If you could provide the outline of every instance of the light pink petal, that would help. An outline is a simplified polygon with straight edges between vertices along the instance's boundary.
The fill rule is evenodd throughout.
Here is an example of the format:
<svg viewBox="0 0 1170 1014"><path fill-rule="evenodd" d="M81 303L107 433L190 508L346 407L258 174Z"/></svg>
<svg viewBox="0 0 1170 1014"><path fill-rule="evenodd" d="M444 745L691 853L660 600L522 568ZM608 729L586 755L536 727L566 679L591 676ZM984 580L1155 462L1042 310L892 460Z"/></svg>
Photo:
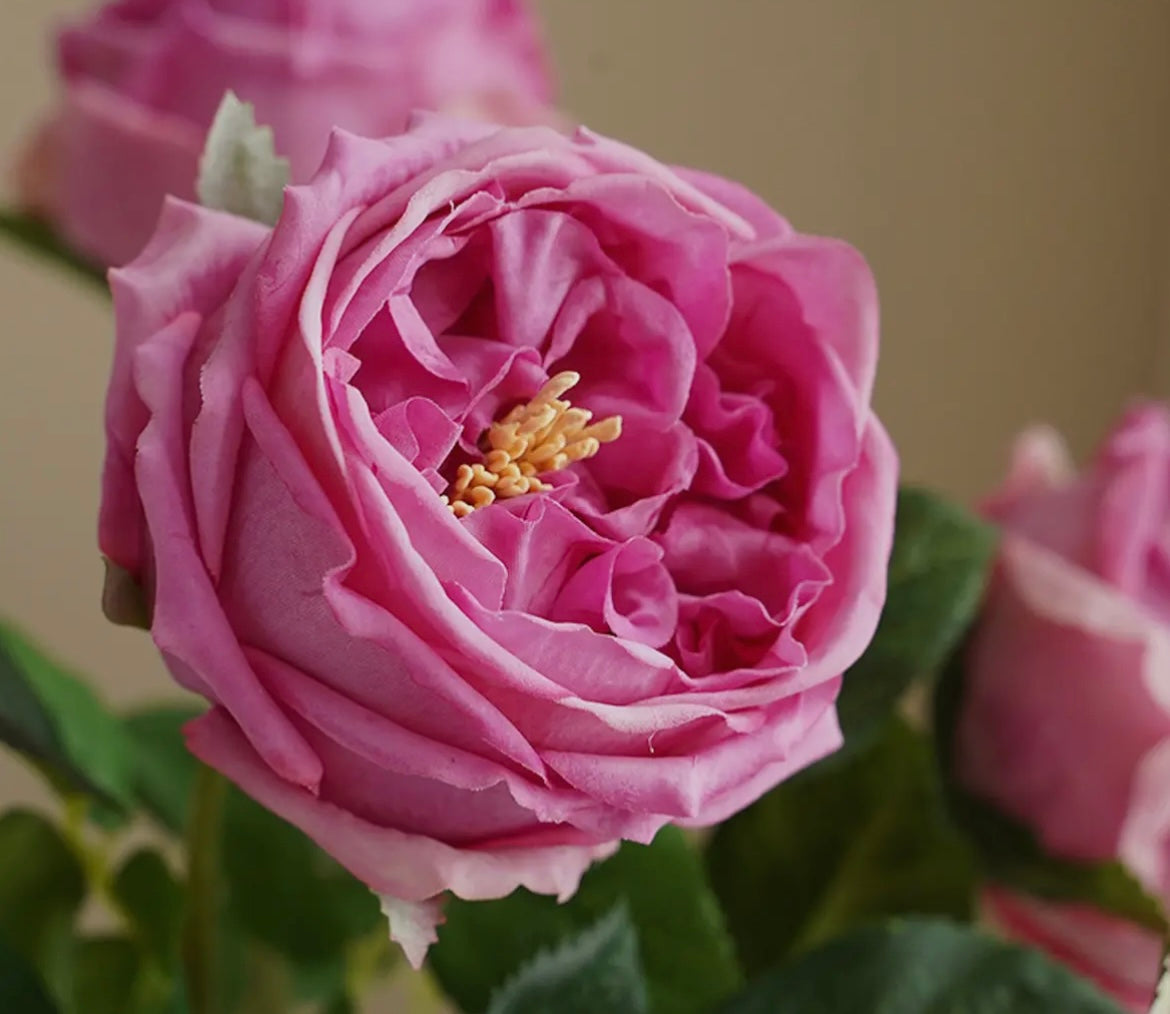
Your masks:
<svg viewBox="0 0 1170 1014"><path fill-rule="evenodd" d="M203 131L186 122L142 107L100 84L80 81L67 87L52 135L52 149L46 156L49 176L48 210L56 226L71 246L99 264L117 266L132 260L149 241L166 195L193 200L198 160L203 144Z"/></svg>
<svg viewBox="0 0 1170 1014"><path fill-rule="evenodd" d="M1094 464L1094 471L1104 475L1096 523L1095 571L1111 584L1140 602L1146 590L1151 551L1163 539L1170 510L1170 411L1159 405L1140 405L1128 412L1110 436Z"/></svg>
<svg viewBox="0 0 1170 1014"><path fill-rule="evenodd" d="M1132 870L1156 897L1170 900L1170 727L1165 738L1140 761L1135 777L1128 810L1121 829L1118 852L1127 867Z"/></svg>
<svg viewBox="0 0 1170 1014"><path fill-rule="evenodd" d="M1170 634L1090 575L1030 542L1008 536L1003 539L1000 562L967 663L966 696L957 734L957 766L966 784L1035 830L1045 847L1057 854L1089 861L1116 857L1134 786L1134 774L1147 752L1170 736L1170 714L1164 704L1170 673Z"/></svg>
<svg viewBox="0 0 1170 1014"><path fill-rule="evenodd" d="M1010 515L1012 505L1038 493L1043 493L1069 485L1075 478L1075 468L1065 441L1057 430L1049 426L1035 426L1026 430L1017 437L1013 446L1008 474L998 490L983 502L982 511L993 519Z"/></svg>

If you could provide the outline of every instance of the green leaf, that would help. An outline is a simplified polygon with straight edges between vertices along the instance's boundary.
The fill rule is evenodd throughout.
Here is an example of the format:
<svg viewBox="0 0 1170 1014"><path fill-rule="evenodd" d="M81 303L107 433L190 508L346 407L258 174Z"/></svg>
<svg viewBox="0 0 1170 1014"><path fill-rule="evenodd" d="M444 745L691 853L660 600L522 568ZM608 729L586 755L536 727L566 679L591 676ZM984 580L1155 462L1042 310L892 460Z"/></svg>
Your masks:
<svg viewBox="0 0 1170 1014"><path fill-rule="evenodd" d="M147 960L134 940L119 936L98 936L78 939L75 948L73 1013L78 1014L173 1014L184 1009L181 997L173 981Z"/></svg>
<svg viewBox="0 0 1170 1014"><path fill-rule="evenodd" d="M530 961L493 996L488 1014L595 1014L602 1011L626 1014L644 1014L648 1009L646 984L639 963L636 931L624 906L620 906L594 926L566 940L553 950L540 953Z"/></svg>
<svg viewBox="0 0 1170 1014"><path fill-rule="evenodd" d="M105 708L87 683L44 655L33 644L10 627L0 623L0 738L33 760L56 780L111 804L125 807L131 803L130 785L133 766L132 749L120 724Z"/></svg>
<svg viewBox="0 0 1170 1014"><path fill-rule="evenodd" d="M860 930L766 976L721 1010L721 1014L858 1014L878 1011L893 1014L1071 1014L1122 1014L1121 1009L1092 986L1040 954L998 942L973 930L933 920L908 920Z"/></svg>
<svg viewBox="0 0 1170 1014"><path fill-rule="evenodd" d="M131 741L134 760L132 784L137 802L167 829L181 835L186 829L188 808L199 763L187 749L181 731L183 725L199 716L200 710L184 705L167 705L148 708L126 715L124 725Z"/></svg>
<svg viewBox="0 0 1170 1014"><path fill-rule="evenodd" d="M241 793L233 792L228 799L225 816L223 854L231 910L243 929L298 964L324 963L344 952L348 943L369 933L382 922L376 895L329 857L306 836Z"/></svg>
<svg viewBox="0 0 1170 1014"><path fill-rule="evenodd" d="M890 563L887 599L873 642L862 657L846 674L837 708L848 750L861 745L877 733L912 683L937 671L975 617L995 549L994 530L953 504L918 489L902 488L898 498L895 540Z"/></svg>
<svg viewBox="0 0 1170 1014"><path fill-rule="evenodd" d="M134 853L122 866L114 877L111 887L112 896L126 917L141 949L152 957L162 969L174 969L178 963L184 903L183 889L159 853L145 848Z"/></svg>
<svg viewBox="0 0 1170 1014"><path fill-rule="evenodd" d="M58 1014L58 1009L49 998L42 983L26 959L0 940L0 1011L16 1014Z"/></svg>
<svg viewBox="0 0 1170 1014"><path fill-rule="evenodd" d="M42 817L29 811L13 810L0 817L0 941L19 953L37 969L60 997L67 994L73 923L86 894L86 880L83 868L76 855L56 828ZM0 1010L9 1010L0 1003Z"/></svg>
<svg viewBox="0 0 1170 1014"><path fill-rule="evenodd" d="M891 720L883 737L865 750L823 762L789 780L719 827L708 844L707 861L711 881L721 902L745 968L753 975L844 931L885 916L904 913L968 916L973 904L973 864L967 847L947 821L928 741L899 720Z"/></svg>
<svg viewBox="0 0 1170 1014"><path fill-rule="evenodd" d="M446 923L439 929L439 940L429 953L430 966L447 994L466 1012L484 1011L492 994L514 970L551 943L565 939L590 926L623 901L638 932L641 957L648 984L651 1010L657 1014L706 1014L713 1005L736 990L742 980L717 902L704 879L701 860L685 835L676 828L664 828L649 847L626 842L613 858L590 869L573 899L565 904L521 889L499 901L467 902L453 897L446 906Z"/></svg>
<svg viewBox="0 0 1170 1014"><path fill-rule="evenodd" d="M962 703L964 671L962 650L958 650L945 667L934 700L934 719L937 765L942 775L946 801L953 821L971 843L980 869L986 878L1051 901L1084 903L1166 935L1170 926L1166 905L1144 890L1138 880L1119 862L1080 862L1047 855L1031 830L990 803L965 790L955 777L953 767L955 730Z"/></svg>
<svg viewBox="0 0 1170 1014"><path fill-rule="evenodd" d="M105 271L98 266L90 263L70 250L56 235L50 226L39 218L18 212L0 209L0 235L29 253L47 260L75 275L108 291Z"/></svg>
<svg viewBox="0 0 1170 1014"><path fill-rule="evenodd" d="M276 155L273 130L268 126L257 126L253 105L241 102L230 90L221 102L209 133L200 165L197 189L200 201L204 206L231 213L269 225L275 224L282 210L284 188L289 183L290 170L289 161Z"/></svg>

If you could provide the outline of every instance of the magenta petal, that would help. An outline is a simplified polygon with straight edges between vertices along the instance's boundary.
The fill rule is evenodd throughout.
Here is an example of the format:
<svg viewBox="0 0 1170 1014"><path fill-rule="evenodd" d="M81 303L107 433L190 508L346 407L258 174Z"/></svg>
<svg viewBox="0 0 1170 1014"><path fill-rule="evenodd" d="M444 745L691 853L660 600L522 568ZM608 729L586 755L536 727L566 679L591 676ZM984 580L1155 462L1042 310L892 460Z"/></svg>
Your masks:
<svg viewBox="0 0 1170 1014"><path fill-rule="evenodd" d="M611 549L581 566L561 590L549 613L550 618L558 621L582 623L600 630L606 630L621 638L661 648L674 633L678 619L678 601L673 580L662 563L662 550L649 540L636 538Z"/></svg>
<svg viewBox="0 0 1170 1014"><path fill-rule="evenodd" d="M664 693L681 678L677 668L668 657L642 644L599 633L579 624L557 623L522 612L494 612L485 609L458 585L450 587L451 597L492 641L534 672L544 673L568 694L606 703L628 703Z"/></svg>
<svg viewBox="0 0 1170 1014"><path fill-rule="evenodd" d="M260 803L298 827L376 892L409 901L425 901L447 890L464 899L475 900L504 897L520 886L565 900L574 894L583 873L594 860L610 853L617 844L532 846L499 850L454 848L428 837L377 826L316 798L310 793L276 777L260 759L225 713L217 709L186 727L187 745L196 756L224 774Z"/></svg>
<svg viewBox="0 0 1170 1014"><path fill-rule="evenodd" d="M135 358L135 383L152 418L139 439L135 473L152 542L155 592L152 627L155 642L163 653L193 670L209 689L214 699L237 718L262 757L282 778L315 791L322 775L320 761L259 683L246 660L193 544L191 494L186 475L180 425L182 368L200 321L190 314L180 318L139 350Z"/></svg>
<svg viewBox="0 0 1170 1014"><path fill-rule="evenodd" d="M771 274L792 290L803 311L804 321L836 355L844 365L861 402L867 404L871 399L877 364L879 323L877 291L870 268L859 252L841 240L793 234L760 245L743 258L758 270Z"/></svg>
<svg viewBox="0 0 1170 1014"><path fill-rule="evenodd" d="M779 781L841 745L835 717L820 726L815 720L831 709L838 687L834 685L783 701L774 708L755 734L728 737L703 750L680 748L680 755L601 756L545 751L545 761L571 785L611 805L635 812L654 812L697 825L718 821L739 806L724 810L726 798L742 786L752 799Z"/></svg>

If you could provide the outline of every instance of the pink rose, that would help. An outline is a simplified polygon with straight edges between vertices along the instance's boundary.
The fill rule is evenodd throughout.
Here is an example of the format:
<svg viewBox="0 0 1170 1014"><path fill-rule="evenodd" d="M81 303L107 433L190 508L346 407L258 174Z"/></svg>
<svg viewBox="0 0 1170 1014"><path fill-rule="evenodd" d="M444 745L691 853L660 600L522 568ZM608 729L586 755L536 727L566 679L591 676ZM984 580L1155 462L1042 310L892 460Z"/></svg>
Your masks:
<svg viewBox="0 0 1170 1014"><path fill-rule="evenodd" d="M1134 1014L1147 1014L1153 1000L1160 969L1162 942L1157 934L1087 906L1054 903L996 888L984 890L981 901L984 916L995 929L1013 940L1040 950L1096 984Z"/></svg>
<svg viewBox="0 0 1170 1014"><path fill-rule="evenodd" d="M584 131L491 127L435 116L388 142L337 133L313 182L289 189L275 230L172 200L142 257L113 276L118 338L108 406L101 549L153 597L153 635L177 681L216 705L188 731L192 751L307 833L391 902L392 927L419 961L443 890L471 899L504 896L518 886L570 896L586 866L622 838L647 841L668 821L699 826L722 820L841 743L834 705L843 672L867 646L883 603L896 482L896 455L869 405L879 343L874 285L863 259L843 242L800 235L755 197L722 179L670 170L637 151Z"/></svg>
<svg viewBox="0 0 1170 1014"><path fill-rule="evenodd" d="M65 91L60 109L35 142L40 179L25 177L25 205L49 218L72 247L103 264L122 264L138 253L152 232L165 194L193 200L197 165L207 130L227 89L255 105L259 121L275 127L277 151L291 160L294 182L306 181L317 168L334 125L375 137L401 132L414 108L466 110L512 123L543 120L551 89L539 38L524 0L116 0L59 35L59 63Z"/></svg>
<svg viewBox="0 0 1170 1014"><path fill-rule="evenodd" d="M958 776L972 789L1030 827L1049 853L1081 861L1121 860L1155 896L1170 902L1170 416L1163 407L1143 404L1125 415L1087 470L1076 476L1059 438L1045 429L1024 434L1017 447L1014 464L1005 486L989 503L986 512L1004 528L1000 558L967 660L965 701L956 736Z"/></svg>

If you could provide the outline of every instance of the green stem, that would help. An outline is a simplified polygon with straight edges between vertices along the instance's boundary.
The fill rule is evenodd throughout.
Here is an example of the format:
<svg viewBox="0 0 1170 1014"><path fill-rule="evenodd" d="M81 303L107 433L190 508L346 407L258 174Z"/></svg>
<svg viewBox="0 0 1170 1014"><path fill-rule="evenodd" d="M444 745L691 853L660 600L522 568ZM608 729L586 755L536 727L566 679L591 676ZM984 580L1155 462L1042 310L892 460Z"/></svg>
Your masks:
<svg viewBox="0 0 1170 1014"><path fill-rule="evenodd" d="M218 1006L218 976L217 927L221 892L220 863L222 816L227 789L227 782L211 768L202 765L199 771L194 791L186 839L188 871L186 919L183 936L183 959L190 1014L222 1014Z"/></svg>

